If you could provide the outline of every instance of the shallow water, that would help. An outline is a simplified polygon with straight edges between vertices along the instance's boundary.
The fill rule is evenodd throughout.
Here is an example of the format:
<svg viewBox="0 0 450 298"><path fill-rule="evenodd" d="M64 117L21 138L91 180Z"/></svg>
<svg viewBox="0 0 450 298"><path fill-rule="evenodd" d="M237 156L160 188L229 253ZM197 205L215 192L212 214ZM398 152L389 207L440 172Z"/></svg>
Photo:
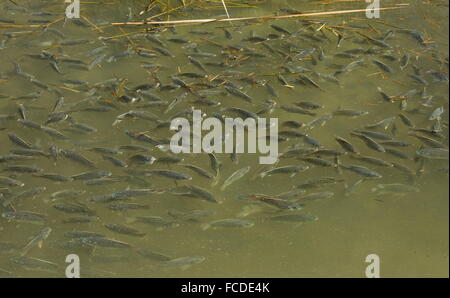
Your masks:
<svg viewBox="0 0 450 298"><path fill-rule="evenodd" d="M135 53L108 63L108 58L131 49L145 49L153 54L157 45L144 37L141 27L128 26L112 27L105 23L127 21L130 6L134 21L142 8L137 1L111 1L114 5L82 5L82 15L99 27L59 22L51 26L64 34L64 39L38 28L0 26L4 45L0 50L0 115L13 115L12 120L0 120L0 157L19 147L8 139L8 133L13 133L46 152L52 144L81 153L96 164L96 170L111 171L113 176L129 179L111 184L88 186L81 181L55 182L26 173L2 172L0 176L12 177L25 183L23 187L0 186L15 194L39 186L45 186L47 190L31 198L20 199L12 205L17 210L47 214L47 220L43 226L0 218L0 242L15 245L11 250L0 250L0 277L64 277L66 255L75 253L81 258L81 276L146 277L365 277L366 255L379 255L382 277L448 277L448 159L425 159L423 168L415 151L431 147L409 134L411 130L396 115L403 113L419 128L431 129L437 120L427 120L435 108L443 107L438 142L448 150L448 1L407 1L402 9L381 12L380 19L367 19L363 13L300 20L296 18L277 20L179 26L154 33L175 57L168 57L156 52L158 58L144 58ZM259 164L256 154L240 154L238 163L231 162L229 154L216 154L222 165L216 183L176 164L128 165L134 169L168 169L192 175L192 180L175 182L162 176L130 177L125 170L103 159L101 154L88 150L93 147L117 148L122 145L145 145L151 152L124 151L115 157L125 160L135 154L144 153L158 158L175 155L162 152L153 145L135 140L124 134L125 130L144 132L157 139L167 139L174 133L165 128L155 128L157 123L143 119L125 120L113 125L117 116L131 110L147 110L166 121L179 112L194 106L209 116L226 105L258 112L267 106L267 99L277 103L271 112L259 116L279 119L279 130L296 130L318 140L323 148L344 151L335 140L335 136L341 136L353 144L361 154L406 166L414 172L410 175L393 167L383 167L352 159L350 154L339 155L339 164L364 166L381 174L380 179L368 179L350 192L345 190L363 177L340 167L322 167L294 158L282 158L275 166L308 165L309 169L292 177L287 173L260 178L258 173L271 167ZM203 73L188 61L185 53L194 53L194 43L201 52L214 53L216 57L196 58L206 65L208 79L182 78L191 85L196 82L213 83L222 93L207 98L221 103L216 106L200 105L195 94L199 88L166 91L156 88L149 90L168 103L187 91L188 97L165 114L167 106L138 108L149 99L134 103L123 102L116 96L141 84L157 82L152 72L166 85L173 84L169 76L184 72ZM27 119L44 125L59 96L55 91L43 90L15 73L13 62L19 62L23 72L31 74L63 95L65 104L57 111L77 110L70 115L75 121L97 128L93 133L70 132L70 120L48 124L68 137L64 140L49 136L40 130L26 127L19 122L18 103L25 106ZM306 202L301 211L279 210L260 202L235 198L240 194L266 194L272 196L289 191L311 178L338 177L344 182L309 189L297 198L316 192L334 192L333 198ZM288 7L304 13L365 8L365 3L345 2L331 5L324 1L249 1L257 7L228 9L232 17L263 16L287 13L279 10ZM393 116L396 130L372 130L392 135L393 139L410 143L409 147L388 147L401 151L410 158L406 160L369 148L360 138L349 135L351 131ZM64 16L64 5L58 1L43 2L19 1L26 10L6 9L15 6L9 3L0 4L0 19L14 20L16 24L31 24L30 19L55 20ZM63 202L74 203L70 198L52 202L50 194L67 189L86 190L75 200L93 209L100 220L90 223L64 224L63 219L81 214L68 214L55 209L52 205ZM1 162L0 168L15 165L42 167L43 172L70 176L93 170L60 155L57 160L39 156L29 160ZM111 211L107 204L88 201L93 196L109 194L127 189L153 188L166 192L120 201L148 205L146 210ZM94 248L88 245L68 249L60 247L70 239L63 234L73 230L99 232L110 238L129 243L133 248L123 249ZM160 216L169 219L168 210L188 211L197 209L213 211L212 215L196 222L180 221L178 226L161 228L132 221L135 216ZM51 227L52 232L40 248L34 247L25 255L59 264L57 269L38 270L19 265L12 261L23 247L44 227ZM84 64L58 62L62 75L53 70L47 60L30 57L46 50L56 55L56 60L67 57L89 62L94 57L86 57L86 53L105 44L105 60L88 71ZM136 253L136 249L152 249L172 257L201 256L206 260L193 266L169 267L165 262L142 257ZM282 122L294 120L306 123L340 109L368 111L367 115L355 117L334 116L322 126L293 129L281 126ZM239 86L254 100L250 103L229 94L214 78L227 70L241 71L243 75L221 77ZM169 19L223 17L223 8L216 4L204 9L187 9L174 15ZM254 222L254 226L246 228L212 227L205 229L205 223L227 218L237 218L250 207L256 212L240 218ZM221 203L172 194L186 185L196 185L212 193ZM287 112L279 107L306 100L323 105L313 116ZM376 185L398 183L417 187L420 191L377 196L373 189ZM312 70L304 73L322 88L295 83L300 74L287 74L281 67L285 65L303 66ZM272 221L271 216L303 213L317 216L318 220L304 223ZM207 154L183 154L183 163L196 165L213 173ZM104 228L108 223L124 224L147 234L143 237L119 234ZM329 75L355 60L362 60L363 64L336 76L340 85L321 78L317 73ZM280 153L292 148L312 148L301 138L290 137L278 145ZM219 187L235 170L251 166L249 173L222 191ZM92 95L101 97L80 107L113 107L108 112L80 111L75 104ZM394 34L384 41L393 48L386 49L372 44L354 30L377 39L394 29ZM263 44L241 41L251 36L266 37L271 33L280 36L264 42L281 52L271 53ZM241 77L249 77L271 83L279 97L270 96L264 84L248 84ZM354 48L375 50L374 54L358 53L353 59L333 56ZM288 60L300 50L316 47L315 53L295 62ZM122 84L111 88L93 88L94 84L117 77ZM231 45L247 47L267 56L258 57L225 47ZM421 69L420 77L429 82L426 88L408 75L414 74L413 64ZM87 45L59 46L61 40L91 40ZM406 99L407 105L402 111L400 106L401 96L414 88L420 92ZM371 59L377 59L393 68L395 73L382 72ZM416 30L425 38L422 44L400 29ZM88 85L64 85L65 78L88 81ZM401 70L399 60L406 52L411 55L408 66ZM327 27L346 33L338 48L336 36ZM155 71L143 69L142 63L157 63L162 66ZM276 77L281 73L294 88L283 87ZM177 44L167 40L176 36L189 40L189 44ZM14 99L38 91L42 92L38 99ZM282 34L271 28L272 23L287 29L292 35ZM447 76L447 81L436 81L429 71ZM377 87L393 97L393 102L384 101ZM51 16L30 16L35 11L53 12ZM207 62L228 62L224 67L207 66ZM232 41L224 37L223 26L233 35ZM325 52L325 60L318 59L319 46ZM393 6L395 1L381 1L383 7ZM207 31L206 35L194 34L192 30ZM334 158L322 154L321 158L334 162ZM103 42L99 36L115 37ZM394 56L393 62L382 54ZM225 113L230 117L238 117L233 113ZM1 205L1 212L9 209Z"/></svg>

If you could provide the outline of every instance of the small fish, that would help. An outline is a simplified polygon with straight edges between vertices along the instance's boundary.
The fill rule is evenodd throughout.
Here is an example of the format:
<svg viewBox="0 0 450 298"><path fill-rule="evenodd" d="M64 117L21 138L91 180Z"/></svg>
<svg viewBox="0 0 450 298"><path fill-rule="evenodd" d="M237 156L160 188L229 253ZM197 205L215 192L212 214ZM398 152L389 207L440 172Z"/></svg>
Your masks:
<svg viewBox="0 0 450 298"><path fill-rule="evenodd" d="M99 217L95 216L76 216L72 217L67 217L62 220L62 223L67 224L72 224L85 223L89 223L94 222L99 220Z"/></svg>
<svg viewBox="0 0 450 298"><path fill-rule="evenodd" d="M52 231L53 230L49 227L47 227L42 230L35 236L32 239L26 246L21 249L20 254L21 256L25 256L32 248L36 246L42 249L43 241L47 239Z"/></svg>
<svg viewBox="0 0 450 298"><path fill-rule="evenodd" d="M282 210L299 210L303 209L303 205L301 205L296 202L284 199L282 199L278 197L272 197L264 195L254 195L249 198L257 200L266 204L270 206L275 207Z"/></svg>
<svg viewBox="0 0 450 298"><path fill-rule="evenodd" d="M389 73L394 73L395 71L390 67L384 63L378 60L374 59L372 59L372 62L377 66L383 71Z"/></svg>
<svg viewBox="0 0 450 298"><path fill-rule="evenodd" d="M183 211L173 210L173 209L168 211L168 214L178 220L187 221L194 221L196 222L205 217L211 216L211 215L215 214L215 211L207 210L197 210Z"/></svg>
<svg viewBox="0 0 450 298"><path fill-rule="evenodd" d="M365 135L365 136L381 140L392 140L392 137L386 134L372 131L359 130L355 130L353 131L359 134Z"/></svg>
<svg viewBox="0 0 450 298"><path fill-rule="evenodd" d="M61 149L60 152L63 156L74 161L79 163L90 168L94 168L96 167L94 163L85 157L81 154L72 150L65 149Z"/></svg>
<svg viewBox="0 0 450 298"><path fill-rule="evenodd" d="M247 220L230 218L228 219L224 219L218 220L208 223L206 223L202 225L202 229L204 230L208 229L212 227L216 228L216 227L237 228L249 228L253 226L254 226L254 222Z"/></svg>
<svg viewBox="0 0 450 298"><path fill-rule="evenodd" d="M288 222L295 222L299 223L315 221L319 220L318 216L310 214L288 214L286 215L279 215L270 217L269 219L273 221Z"/></svg>
<svg viewBox="0 0 450 298"><path fill-rule="evenodd" d="M408 65L410 60L410 54L408 53L404 55L403 55L401 59L400 60L400 68L401 70L405 69Z"/></svg>
<svg viewBox="0 0 450 298"><path fill-rule="evenodd" d="M166 268L180 268L184 270L194 265L200 264L206 260L206 258L202 256L191 256L189 257L183 257L172 259L168 261L164 261L156 264L158 265L155 266Z"/></svg>
<svg viewBox="0 0 450 298"><path fill-rule="evenodd" d="M16 155L33 156L41 156L48 157L49 155L49 154L43 151L34 149L11 149L10 152Z"/></svg>
<svg viewBox="0 0 450 298"><path fill-rule="evenodd" d="M172 179L177 180L192 180L192 176L189 175L184 173L174 171L166 170L149 170L148 172L147 170L147 175L156 175Z"/></svg>
<svg viewBox="0 0 450 298"><path fill-rule="evenodd" d="M368 111L360 110L351 110L339 109L334 112L333 113L334 116L344 116L355 117L367 115L369 113Z"/></svg>
<svg viewBox="0 0 450 298"><path fill-rule="evenodd" d="M423 149L420 149L416 151L416 154L420 156L428 159L447 160L449 159L449 150L444 148L427 148Z"/></svg>
<svg viewBox="0 0 450 298"><path fill-rule="evenodd" d="M237 97L244 99L245 101L252 102L253 98L239 90L240 89L232 88L234 87L225 86L225 89L231 94Z"/></svg>
<svg viewBox="0 0 450 298"><path fill-rule="evenodd" d="M50 197L54 200L61 199L61 198L65 199L70 198L76 198L82 195L86 192L85 190L73 189L63 189L65 190L58 191L51 194Z"/></svg>
<svg viewBox="0 0 450 298"><path fill-rule="evenodd" d="M164 261L166 262L174 259L174 258L158 251L152 250L154 249L142 248L138 248L136 252L140 255L146 258L152 259L158 261Z"/></svg>
<svg viewBox="0 0 450 298"><path fill-rule="evenodd" d="M189 185L191 186L187 186L187 187L192 194L194 194L194 195L211 202L217 203L219 202L212 193L204 189L194 185Z"/></svg>
<svg viewBox="0 0 450 298"><path fill-rule="evenodd" d="M370 129L378 128L380 127L384 129L385 130L387 130L391 124L395 121L395 117L390 117L385 119L384 119L378 122L371 124L365 126L365 128Z"/></svg>
<svg viewBox="0 0 450 298"><path fill-rule="evenodd" d="M432 121L435 120L440 120L441 116L444 112L444 108L442 106L438 108L437 108L429 115L428 120Z"/></svg>
<svg viewBox="0 0 450 298"><path fill-rule="evenodd" d="M47 220L47 215L42 214L33 212L25 211L6 211L1 214L2 217L8 220L12 220L20 222L24 222L38 224L44 224Z"/></svg>
<svg viewBox="0 0 450 298"><path fill-rule="evenodd" d="M249 172L251 167L249 166L248 166L238 170L233 173L225 180L220 188L221 191L223 191L229 186L235 182L240 179L244 176Z"/></svg>
<svg viewBox="0 0 450 298"><path fill-rule="evenodd" d="M0 176L0 184L2 184L8 186L17 186L22 187L26 184L18 180L13 179L9 177Z"/></svg>
<svg viewBox="0 0 450 298"><path fill-rule="evenodd" d="M38 177L60 182L66 182L74 180L70 177L65 176L57 173L37 173L39 174L35 174L32 176Z"/></svg>
<svg viewBox="0 0 450 298"><path fill-rule="evenodd" d="M61 139L67 139L69 138L57 130L53 128L46 126L42 126L44 125L40 126L40 129L44 132L51 136Z"/></svg>
<svg viewBox="0 0 450 298"><path fill-rule="evenodd" d="M428 146L434 148L441 148L445 149L446 147L446 145L438 141L428 137L415 133L409 132L408 134L417 138L423 143Z"/></svg>
<svg viewBox="0 0 450 298"><path fill-rule="evenodd" d="M95 213L94 211L84 205L72 203L55 203L57 204L53 204L53 208L54 208L59 211L66 213L73 214L79 214L94 215Z"/></svg>
<svg viewBox="0 0 450 298"><path fill-rule="evenodd" d="M376 172L365 167L353 165L347 166L341 165L342 168L349 170L355 173L365 177L368 178L381 178L382 176L382 175Z"/></svg>
<svg viewBox="0 0 450 298"><path fill-rule="evenodd" d="M203 64L198 60L191 56L188 56L188 59L190 63L191 63L200 69L205 72L207 72L207 71Z"/></svg>
<svg viewBox="0 0 450 298"><path fill-rule="evenodd" d="M398 113L398 115L404 124L410 127L415 127L415 126L411 120L405 115L400 113L399 115Z"/></svg>
<svg viewBox="0 0 450 298"><path fill-rule="evenodd" d="M181 164L178 166L181 166L191 170L200 175L207 178L212 179L214 178L214 175L203 169L197 166L189 164Z"/></svg>
<svg viewBox="0 0 450 298"><path fill-rule="evenodd" d="M290 174L291 178L292 177L297 173L302 172L308 169L309 168L308 166L298 165L296 166L286 166L270 169L259 174L261 178L262 178L276 174Z"/></svg>
<svg viewBox="0 0 450 298"><path fill-rule="evenodd" d="M26 149L34 149L34 147L29 143L17 135L13 133L8 133L8 137L11 141L17 145Z"/></svg>
<svg viewBox="0 0 450 298"><path fill-rule="evenodd" d="M112 175L112 172L108 171L96 171L94 172L87 172L71 176L72 179L77 180L86 180L100 178L108 177Z"/></svg>
<svg viewBox="0 0 450 298"><path fill-rule="evenodd" d="M393 167L392 163L389 162L381 159L374 158L374 157L358 155L352 155L351 158L354 159L368 163L379 166L388 167Z"/></svg>
<svg viewBox="0 0 450 298"><path fill-rule="evenodd" d="M327 160L319 158L313 157L298 157L298 159L308 162L312 164L324 167L337 167L337 166L334 162Z"/></svg>
<svg viewBox="0 0 450 298"><path fill-rule="evenodd" d="M144 209L149 209L149 207L150 206L141 204L133 203L128 203L123 202L119 203L112 203L108 205L108 208L112 210L119 211L133 210Z"/></svg>
<svg viewBox="0 0 450 298"><path fill-rule="evenodd" d="M385 152L385 151L384 147L379 144L371 138L363 134L358 133L354 132L351 132L351 135L356 136L363 140L369 148L373 149L380 152Z"/></svg>
<svg viewBox="0 0 450 298"><path fill-rule="evenodd" d="M281 105L280 108L288 112L293 113L303 114L305 115L314 116L317 114L315 113L305 109L303 109L299 107L287 105Z"/></svg>
<svg viewBox="0 0 450 298"><path fill-rule="evenodd" d="M105 155L103 155L103 159L110 161L112 164L116 166L125 168L129 166L128 165L125 161L123 161L113 156Z"/></svg>
<svg viewBox="0 0 450 298"><path fill-rule="evenodd" d="M11 203L20 199L29 198L29 197L33 197L45 191L47 187L43 186L38 186L40 187L35 187L22 192L18 194L12 195L3 201L2 204L5 208L6 207L11 204Z"/></svg>
<svg viewBox="0 0 450 298"><path fill-rule="evenodd" d="M85 244L90 245L95 247L114 248L130 248L131 246L130 244L116 240L102 237L84 237L80 239L83 244Z"/></svg>
<svg viewBox="0 0 450 298"><path fill-rule="evenodd" d="M104 225L107 229L117 233L132 236L142 237L146 235L146 233L140 232L140 231L130 227L124 225L118 224L104 224Z"/></svg>
<svg viewBox="0 0 450 298"><path fill-rule="evenodd" d="M334 193L332 192L327 191L325 192L311 193L304 196L296 200L295 202L302 203L302 202L315 201L326 199L330 199L330 198L334 197Z"/></svg>
<svg viewBox="0 0 450 298"><path fill-rule="evenodd" d="M336 136L335 139L344 150L348 152L358 154L358 152L352 144L343 138L338 136Z"/></svg>
<svg viewBox="0 0 450 298"><path fill-rule="evenodd" d="M23 256L19 256L11 259L12 262L18 265L22 266L27 269L34 270L49 272L54 272L59 268L58 264L45 260L34 258Z"/></svg>
<svg viewBox="0 0 450 298"><path fill-rule="evenodd" d="M372 188L372 192L376 192L379 194L385 194L400 193L404 193L419 192L420 190L419 188L409 185L402 184L398 183L394 183L392 184L379 184Z"/></svg>
<svg viewBox="0 0 450 298"><path fill-rule="evenodd" d="M175 227L180 226L178 222L170 218L166 218L158 216L139 216L134 218L134 221L138 223L143 223L155 226L164 228L171 227Z"/></svg>

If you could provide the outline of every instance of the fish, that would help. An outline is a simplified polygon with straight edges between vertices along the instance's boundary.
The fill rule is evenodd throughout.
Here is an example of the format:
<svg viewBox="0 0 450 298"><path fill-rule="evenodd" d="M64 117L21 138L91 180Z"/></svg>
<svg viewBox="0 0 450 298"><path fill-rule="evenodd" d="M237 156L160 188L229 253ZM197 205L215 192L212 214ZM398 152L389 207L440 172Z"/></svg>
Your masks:
<svg viewBox="0 0 450 298"><path fill-rule="evenodd" d="M132 236L142 237L146 235L146 233L140 231L130 227L124 225L118 224L104 224L104 225L108 230L121 234Z"/></svg>
<svg viewBox="0 0 450 298"><path fill-rule="evenodd" d="M14 172L23 173L37 173L42 171L43 169L31 166L21 165L11 165L2 169L2 171Z"/></svg>
<svg viewBox="0 0 450 298"><path fill-rule="evenodd" d="M358 154L358 152L352 144L343 138L338 136L335 136L335 139L342 148L346 151L352 153Z"/></svg>
<svg viewBox="0 0 450 298"><path fill-rule="evenodd" d="M360 110L353 110L339 109L334 112L333 111L333 116L342 116L355 117L367 115L370 113L368 111Z"/></svg>
<svg viewBox="0 0 450 298"><path fill-rule="evenodd" d="M354 132L376 139L383 140L392 140L392 137L386 134L378 132L362 130L354 130Z"/></svg>
<svg viewBox="0 0 450 298"><path fill-rule="evenodd" d="M380 159L368 156L358 155L351 155L350 158L368 163L379 166L388 167L393 167L393 164L389 162L382 159Z"/></svg>
<svg viewBox="0 0 450 298"><path fill-rule="evenodd" d="M38 156L49 157L49 154L41 150L33 149L11 149L10 152L16 155L31 156Z"/></svg>
<svg viewBox="0 0 450 298"><path fill-rule="evenodd" d="M446 145L438 141L433 139L419 134L415 132L409 132L408 134L415 137L420 140L424 144L433 148L441 148L445 149L446 147Z"/></svg>
<svg viewBox="0 0 450 298"><path fill-rule="evenodd" d="M59 265L55 263L49 261L36 258L33 258L25 256L16 256L18 257L13 257L11 260L12 262L27 269L48 272L56 272L56 271L59 267Z"/></svg>
<svg viewBox="0 0 450 298"><path fill-rule="evenodd" d="M116 203L112 203L108 205L108 208L112 210L119 211L133 210L144 209L149 209L149 207L150 206L141 204L135 203L118 202Z"/></svg>
<svg viewBox="0 0 450 298"><path fill-rule="evenodd" d="M48 238L52 231L51 227L46 227L33 237L31 241L20 250L20 256L25 256L32 248L36 246L40 248L42 248L43 242L45 240Z"/></svg>
<svg viewBox="0 0 450 298"><path fill-rule="evenodd" d="M407 126L410 127L415 127L415 126L411 120L405 115L401 113L399 114L398 115L403 123Z"/></svg>
<svg viewBox="0 0 450 298"><path fill-rule="evenodd" d="M225 85L226 92L227 90L230 94L240 98L243 99L248 102L252 102L253 100L253 98L243 92L238 89L232 87L226 86Z"/></svg>
<svg viewBox="0 0 450 298"><path fill-rule="evenodd" d="M153 189L125 189L127 190L117 191L111 194L112 199L120 199L137 197L144 196L161 193L161 191Z"/></svg>
<svg viewBox="0 0 450 298"><path fill-rule="evenodd" d="M377 66L383 71L389 73L394 73L395 71L390 67L384 63L378 60L374 59L372 59L372 62Z"/></svg>
<svg viewBox="0 0 450 298"><path fill-rule="evenodd" d="M209 210L200 210L194 209L196 210L183 211L175 210L173 209L168 211L168 214L177 220L186 221L191 221L196 222L201 220L202 218L210 216L215 214L215 211Z"/></svg>
<svg viewBox="0 0 450 298"><path fill-rule="evenodd" d="M106 238L102 237L82 237L81 240L82 243L85 244L96 247L111 248L130 248L133 247L129 244L125 242L120 241L113 239Z"/></svg>
<svg viewBox="0 0 450 298"><path fill-rule="evenodd" d="M35 149L34 146L17 135L13 133L8 133L8 137L11 141L12 142L17 145L24 148L25 149Z"/></svg>
<svg viewBox="0 0 450 298"><path fill-rule="evenodd" d="M301 114L305 115L314 116L318 115L316 113L299 107L287 105L281 105L280 108L288 112L293 113Z"/></svg>
<svg viewBox="0 0 450 298"><path fill-rule="evenodd" d="M146 170L146 175L155 175L171 179L178 180L192 180L192 176L189 175L184 173L168 170L148 170L147 172Z"/></svg>
<svg viewBox="0 0 450 298"><path fill-rule="evenodd" d="M158 216L138 216L134 218L134 222L138 223L142 223L164 228L171 227L178 227L179 225L178 221L171 218L166 218Z"/></svg>
<svg viewBox="0 0 450 298"><path fill-rule="evenodd" d="M158 261L164 261L166 262L175 259L175 258L166 254L152 249L144 248L138 248L136 251L139 255L143 256L143 257Z"/></svg>
<svg viewBox="0 0 450 298"><path fill-rule="evenodd" d="M385 152L385 151L384 147L375 141L371 138L363 134L354 132L351 132L351 135L356 136L363 140L366 145L370 148L380 152Z"/></svg>
<svg viewBox="0 0 450 298"><path fill-rule="evenodd" d="M188 188L188 190L194 195L206 200L207 201L211 202L218 203L219 201L213 194L206 190L200 187L194 185L190 185L186 187Z"/></svg>
<svg viewBox="0 0 450 298"><path fill-rule="evenodd" d="M29 189L17 194L9 196L8 198L3 200L2 204L5 208L6 207L15 201L26 198L33 197L45 191L46 191L47 188L44 186L39 186L37 187L36 187Z"/></svg>
<svg viewBox="0 0 450 298"><path fill-rule="evenodd" d="M382 175L372 170L365 167L360 166L356 165L348 165L350 166L341 165L342 168L353 172L366 178L373 178L377 179L382 178Z"/></svg>
<svg viewBox="0 0 450 298"><path fill-rule="evenodd" d="M223 183L220 188L221 191L223 191L232 184L243 177L244 176L249 172L251 167L249 166L242 168L232 173Z"/></svg>
<svg viewBox="0 0 450 298"><path fill-rule="evenodd" d="M60 182L66 182L74 180L70 177L65 176L57 173L34 173L33 176L47 179Z"/></svg>
<svg viewBox="0 0 450 298"><path fill-rule="evenodd" d="M72 175L71 178L74 180L88 180L92 179L108 177L112 175L112 172L108 171L95 171L93 172L89 172L81 173L76 175Z"/></svg>
<svg viewBox="0 0 450 298"><path fill-rule="evenodd" d="M337 167L337 166L334 162L327 160L319 158L313 157L298 157L298 159L305 161L312 164L324 167Z"/></svg>
<svg viewBox="0 0 450 298"><path fill-rule="evenodd" d="M311 201L316 201L325 199L329 199L335 196L334 192L324 191L326 192L311 193L301 197L294 202L301 203Z"/></svg>
<svg viewBox="0 0 450 298"><path fill-rule="evenodd" d="M37 224L44 224L47 220L48 216L44 214L37 213L28 211L6 211L2 213L1 214L2 217L8 220L12 220L20 222L30 223Z"/></svg>
<svg viewBox="0 0 450 298"><path fill-rule="evenodd" d="M420 192L419 188L414 186L402 184L400 183L393 183L391 184L378 184L374 187L373 187L371 191L380 194L405 193L418 192Z"/></svg>
<svg viewBox="0 0 450 298"><path fill-rule="evenodd" d="M64 233L64 236L70 238L74 239L78 238L95 237L103 238L106 237L104 234L96 232L89 231L73 230L72 231L68 231Z"/></svg>
<svg viewBox="0 0 450 298"><path fill-rule="evenodd" d="M308 166L298 165L296 166L286 166L270 169L259 174L260 177L263 178L267 176L271 176L271 175L283 173L288 174L292 177L297 173L302 172L308 169L309 168Z"/></svg>
<svg viewBox="0 0 450 298"><path fill-rule="evenodd" d="M15 186L22 187L26 184L20 181L9 177L1 176L0 177L0 184L8 186Z"/></svg>
<svg viewBox="0 0 450 298"><path fill-rule="evenodd" d="M304 214L298 213L300 214L290 214L273 216L269 218L270 220L280 222L293 222L300 223L316 221L319 219L318 216L310 214Z"/></svg>
<svg viewBox="0 0 450 298"><path fill-rule="evenodd" d="M79 214L94 215L95 211L92 210L84 205L77 203L79 204L71 203L57 203L52 205L52 207L59 211L70 214Z"/></svg>
<svg viewBox="0 0 450 298"><path fill-rule="evenodd" d="M76 162L82 165L86 166L90 168L94 168L96 167L95 163L91 161L85 157L81 154L75 151L66 149L61 149L60 152L63 156Z"/></svg>
<svg viewBox="0 0 450 298"><path fill-rule="evenodd" d="M264 203L270 206L283 210L299 210L303 209L303 205L301 205L296 202L284 199L278 197L274 197L263 195L254 195L250 197L250 198Z"/></svg>
<svg viewBox="0 0 450 298"><path fill-rule="evenodd" d="M449 158L449 152L448 148L423 148L425 149L420 149L416 151L416 154L421 157L428 159L444 160L448 160Z"/></svg>
<svg viewBox="0 0 450 298"><path fill-rule="evenodd" d="M51 194L50 197L51 198L55 200L62 198L76 198L84 194L87 191L80 189L63 189L65 190L58 191Z"/></svg>
<svg viewBox="0 0 450 298"><path fill-rule="evenodd" d="M215 228L219 227L232 228L249 228L254 226L254 222L253 221L241 219L228 218L226 219L222 219L202 224L202 230L206 230L212 227Z"/></svg>
<svg viewBox="0 0 450 298"><path fill-rule="evenodd" d="M180 268L184 270L194 265L200 264L206 260L206 258L202 256L190 256L188 257L182 257L173 259L166 261L161 262L156 265L157 267L168 268Z"/></svg>
<svg viewBox="0 0 450 298"><path fill-rule="evenodd" d="M441 116L444 112L444 108L442 106L438 108L437 108L429 115L428 120L432 121L435 120L440 120Z"/></svg>
<svg viewBox="0 0 450 298"><path fill-rule="evenodd" d="M179 164L179 166L184 167L191 170L196 173L203 177L210 179L213 179L215 176L211 173L204 169L194 165L190 164Z"/></svg>
<svg viewBox="0 0 450 298"><path fill-rule="evenodd" d="M326 185L339 183L344 182L344 179L339 178L335 177L321 177L319 178L315 178L306 180L304 183L295 186L295 188L300 189L304 189L317 188Z"/></svg>

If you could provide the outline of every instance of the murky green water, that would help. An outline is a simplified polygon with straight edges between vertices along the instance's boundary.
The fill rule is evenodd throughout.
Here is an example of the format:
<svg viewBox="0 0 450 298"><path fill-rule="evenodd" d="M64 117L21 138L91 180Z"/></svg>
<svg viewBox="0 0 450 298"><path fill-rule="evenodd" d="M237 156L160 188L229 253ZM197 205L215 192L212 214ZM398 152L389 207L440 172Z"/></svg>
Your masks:
<svg viewBox="0 0 450 298"><path fill-rule="evenodd" d="M154 29L150 34L164 44L148 40L141 27L104 25L109 23L143 19L137 15L145 7L137 1L109 1L115 5L81 4L82 23L59 21L44 31L35 20L58 20L64 16L64 1L16 1L20 7L3 0L0 6L0 141L0 176L21 181L23 186L0 185L2 197L0 225L0 277L60 277L65 275L65 258L69 253L80 256L82 276L149 277L365 277L366 255L379 255L382 277L448 277L448 1L404 1L404 9L382 11L379 19L367 19L364 13L302 19L295 18L267 21L225 22ZM234 117L240 115L223 111L222 107L237 107L254 112L265 110L259 117L278 118L280 135L290 133L279 145L280 154L291 149L306 148L313 152L281 158L275 166L259 165L257 154L239 154L237 163L232 161L229 154L215 154L222 165L216 179L206 178L180 165L191 164L213 173L208 154L185 154L178 156L160 150L155 145L131 138L124 131L141 132L162 143L173 134L165 124L181 111L190 116L192 106L210 117L216 113ZM287 14L286 7L303 13L366 8L366 3L322 1L249 1L251 7L229 8L231 17L243 17ZM309 188L297 196L277 199L304 205L302 211L276 208L256 199L237 199L238 195L265 194L270 198L294 190L296 186L322 177L335 177L337 182ZM51 146L80 153L96 165L92 169L59 154L55 162L50 156L23 157L22 147L8 139L13 133L47 155ZM406 147L381 146L399 151L405 158L372 149L359 137L350 135L356 129L388 134L393 140L409 143ZM90 171L110 171L115 183L88 185L82 180L56 182L36 175L54 173L68 177ZM223 17L223 7L218 3L206 3L205 10L187 8L173 15L169 19ZM159 193L104 203L90 201L93 197L112 194L129 189L152 189ZM99 243L103 238L71 238L66 234L73 231L90 231L129 244L129 248L103 248ZM146 176L129 173L133 170L170 170L190 175L193 179L176 181L156 175ZM295 175L277 174L261 178L259 173L272 167L306 165L308 169ZM39 224L6 219L7 215L27 211L46 215L44 222ZM117 167L90 148L118 149L122 154L108 154L128 163L128 168ZM252 227L207 227L208 223L229 218L252 221ZM312 214L319 220L303 222L278 222L273 217L290 214ZM382 176L351 187L364 177L350 170L349 165L363 166ZM153 112L159 121L131 117L115 123L116 117L131 110ZM32 238L48 226L52 231L40 248L23 249ZM106 228L104 224L122 224L146 234L140 237L117 233ZM193 184L211 193L220 203L185 195ZM248 166L251 171L221 192L220 187L233 172ZM174 211L187 212L194 210L209 211L209 216L187 220L173 217ZM289 112L282 106L295 107L300 102L320 104L318 109L306 109L311 115ZM135 222L138 216L159 216L169 222L164 227ZM31 128L16 119L28 120L58 130L66 139L47 134L42 128ZM421 159L415 151L440 147L441 159ZM112 203L141 204L144 209L118 211L109 209ZM134 87L150 83L149 92L161 98L160 102L143 97ZM136 154L150 155L158 160L152 164L142 165L131 162ZM345 138L360 154L347 153L335 140L336 135ZM64 190L83 190L74 198L53 199L52 194ZM172 266L177 258L201 256L199 264ZM232 84L253 99L250 103L225 91ZM67 218L96 215L97 220L87 223L64 223ZM16 194L45 185L44 191L32 197L14 198ZM321 200L302 200L306 195L331 191L334 196ZM401 184L400 192L382 193L378 184ZM68 118L46 124L53 111L70 112ZM364 127L390 117L396 118L386 129ZM361 110L369 113L354 117L336 115L337 110ZM37 174L17 172L16 164L43 169ZM55 204L63 204L85 209L70 213L56 209ZM381 166L356 158L361 156L389 162L389 166ZM127 144L145 146L148 152L119 149ZM168 104L186 92L187 97L167 112ZM53 263L34 267L22 264L37 259ZM322 125L312 126L311 121L327 115L333 115ZM206 67L206 73L188 61L189 54ZM163 163L163 157L183 157L182 163ZM282 124L288 121L303 122L303 127L293 129ZM180 88L170 76L180 77L189 86ZM166 256L143 257L139 252L160 252ZM205 78L185 78L182 73L207 74ZM390 67L394 73L375 66L374 59ZM75 124L84 124L95 130L89 132L76 128ZM430 115L441 106L445 110L439 117ZM395 6L394 1L380 1L383 7ZM412 122L410 127L399 117L400 112ZM338 150L337 159L322 149ZM165 48L173 57L163 55L155 48ZM281 73L290 86L283 86L278 77ZM199 101L204 91L217 92ZM314 147L303 134L321 143ZM66 45L73 40L87 40L83 44ZM308 68L288 72L285 66ZM378 90L378 86L391 98L386 101ZM32 13L45 11L52 14L38 17ZM272 24L285 28L289 33L273 29ZM267 83L274 88L277 95L268 93ZM98 65L87 66L98 57L102 57ZM325 167L315 164L324 160L332 165ZM175 43L172 38L181 38L188 43ZM97 53L88 56L89 51L103 46ZM225 37L224 28L231 34L232 40ZM84 85L66 80L84 80ZM180 6L180 1L172 1L172 7ZM142 52L156 56L152 58L142 56ZM51 67L53 60L61 74ZM24 114L19 112L20 104L26 109ZM17 73L15 63L20 64L21 72ZM373 138L378 145L386 141ZM408 64L401 58L410 55ZM49 87L38 87L40 81ZM313 48L313 53L301 52Z"/></svg>

